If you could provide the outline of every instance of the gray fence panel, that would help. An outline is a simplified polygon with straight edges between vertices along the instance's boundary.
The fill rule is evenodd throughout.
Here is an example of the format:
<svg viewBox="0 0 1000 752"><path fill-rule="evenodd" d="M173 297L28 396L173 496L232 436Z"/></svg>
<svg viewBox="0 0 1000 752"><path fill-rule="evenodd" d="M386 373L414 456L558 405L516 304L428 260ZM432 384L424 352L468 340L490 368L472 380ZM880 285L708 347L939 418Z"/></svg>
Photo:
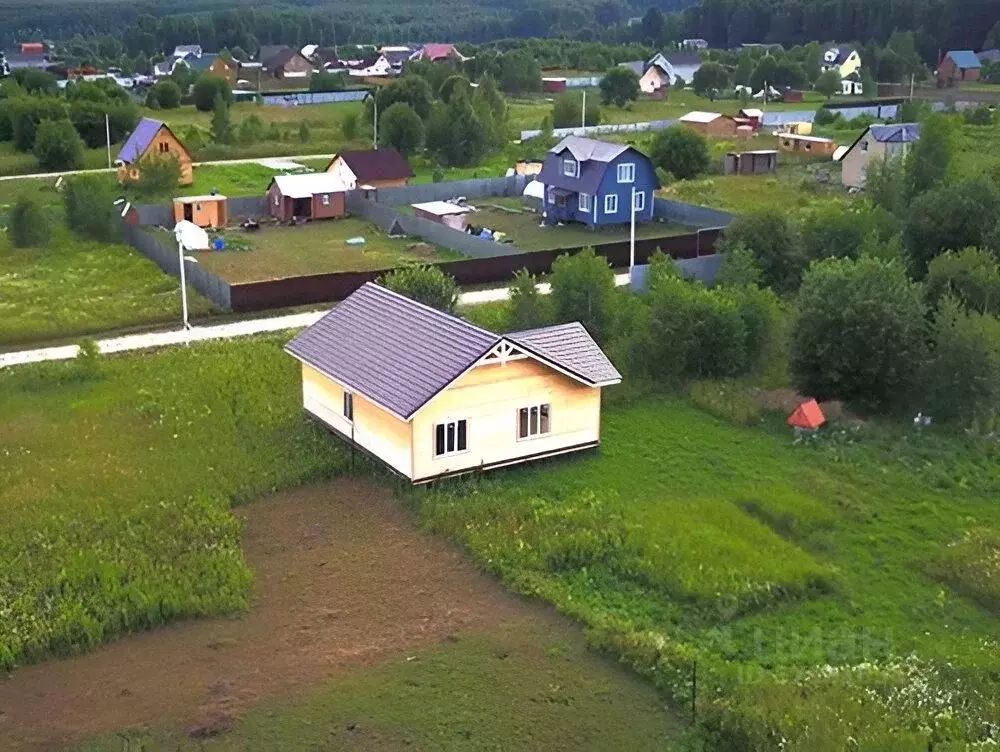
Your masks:
<svg viewBox="0 0 1000 752"><path fill-rule="evenodd" d="M677 119L670 119L633 123L596 125L592 126L561 128L553 129L553 136L559 138L570 135L585 136L599 134L639 132L662 130L678 123ZM520 135L521 140L528 140L542 134L541 130L533 129L531 130L521 130Z"/></svg>
<svg viewBox="0 0 1000 752"><path fill-rule="evenodd" d="M461 196L472 199L495 196L520 196L530 178L514 175L505 177L487 178L414 185L395 188L381 188L376 191L376 202L393 205L420 203L441 200L445 200Z"/></svg>
<svg viewBox="0 0 1000 752"><path fill-rule="evenodd" d="M267 196L251 196L247 197L228 198L228 214L230 218L237 217L256 217L268 215Z"/></svg>
<svg viewBox="0 0 1000 752"><path fill-rule="evenodd" d="M574 77L566 78L566 84L567 88L583 88L596 87L600 85L601 77Z"/></svg>
<svg viewBox="0 0 1000 752"><path fill-rule="evenodd" d="M674 264L685 278L700 281L709 287L713 287L724 258L722 254L713 254L692 259L675 259ZM648 288L648 278L649 264L633 266L631 285L633 290L645 292Z"/></svg>
<svg viewBox="0 0 1000 752"><path fill-rule="evenodd" d="M727 212L660 198L655 198L654 203L654 217L661 218L689 226L701 228L722 228L728 226L735 216Z"/></svg>
<svg viewBox="0 0 1000 752"><path fill-rule="evenodd" d="M166 226L173 226L174 222L172 205L147 205L133 205L139 216L139 226L146 226L157 225Z"/></svg>
<svg viewBox="0 0 1000 752"><path fill-rule="evenodd" d="M180 270L178 253L172 235L158 231L147 231L136 226L123 225L123 234L127 241L142 254L149 258L167 273L179 278ZM222 309L230 310L230 285L219 276L203 268L196 262L185 260L185 271L187 283ZM163 234L163 239L157 237L155 233Z"/></svg>
<svg viewBox="0 0 1000 752"><path fill-rule="evenodd" d="M400 217L399 213L388 205L378 203L372 200L365 198L363 192L348 192L346 202L346 207L350 213L359 215L378 226L384 231L388 232L396 219Z"/></svg>
<svg viewBox="0 0 1000 752"><path fill-rule="evenodd" d="M264 104L295 106L313 104L361 101L365 99L370 92L366 90L358 90L334 92L303 92L282 94L278 93L260 95L260 99Z"/></svg>

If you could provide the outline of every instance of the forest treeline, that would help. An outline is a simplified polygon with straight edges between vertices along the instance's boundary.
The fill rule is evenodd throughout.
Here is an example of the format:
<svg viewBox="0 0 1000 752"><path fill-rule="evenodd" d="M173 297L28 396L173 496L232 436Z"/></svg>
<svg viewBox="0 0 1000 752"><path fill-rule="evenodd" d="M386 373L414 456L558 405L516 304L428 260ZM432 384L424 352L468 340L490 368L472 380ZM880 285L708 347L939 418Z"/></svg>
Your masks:
<svg viewBox="0 0 1000 752"><path fill-rule="evenodd" d="M31 5L22 1L0 6L0 48L10 48L16 41L52 39L79 56L103 60L157 56L180 44L199 43L207 50L239 48L253 54L261 44L339 44L445 41L481 44L506 38L549 37L617 44L637 42L655 46L668 45L689 37L706 38L713 47L731 47L754 42L800 45L814 40L884 44L896 30L916 32L917 51L928 65L936 64L940 50L981 47L990 29L1000 20L1000 3L995 0L896 0L887 3L868 0L699 0L654 0L650 3L606 0L565 3L512 0L461 2L454 0L416 0L403 4L381 0L360 4L311 0L292 6L246 8L226 0L178 0L167 5L154 0L89 2L46 0Z"/></svg>

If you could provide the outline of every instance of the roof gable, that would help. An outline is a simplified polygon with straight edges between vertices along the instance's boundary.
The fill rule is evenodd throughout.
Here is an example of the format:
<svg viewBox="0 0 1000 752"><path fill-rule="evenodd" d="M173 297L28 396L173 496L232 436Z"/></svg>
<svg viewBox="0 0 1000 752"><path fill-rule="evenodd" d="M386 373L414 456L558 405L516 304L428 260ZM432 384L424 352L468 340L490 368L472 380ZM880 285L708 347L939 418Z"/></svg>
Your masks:
<svg viewBox="0 0 1000 752"><path fill-rule="evenodd" d="M588 161L609 162L630 148L625 145L606 142L573 135L565 137L549 151L553 154L560 154L567 150L579 161Z"/></svg>
<svg viewBox="0 0 1000 752"><path fill-rule="evenodd" d="M887 125L881 124L874 124L865 129L843 153L840 158L840 162L847 157L866 136L870 135L874 141L882 143L911 143L920 139L920 123L900 123Z"/></svg>
<svg viewBox="0 0 1000 752"><path fill-rule="evenodd" d="M166 124L160 121L149 118L142 118L123 145L118 154L117 160L129 164L136 162L143 156L161 129L165 129L173 136L172 132ZM183 145L174 135L174 139L183 147Z"/></svg>
<svg viewBox="0 0 1000 752"><path fill-rule="evenodd" d="M329 172L320 172L295 175L275 175L269 186L276 185L281 195L291 198L307 198L317 194L346 192L348 188L340 176Z"/></svg>
<svg viewBox="0 0 1000 752"><path fill-rule="evenodd" d="M356 391L400 418L409 421L414 414L488 355L496 345L507 339L533 358L591 387L619 382L621 377L581 324L575 323L516 333L503 337L369 282L365 284L320 320L291 341L285 350L350 390Z"/></svg>
<svg viewBox="0 0 1000 752"><path fill-rule="evenodd" d="M964 69L973 69L980 68L981 64L980 60L972 50L953 50L946 53L946 58L950 58L956 67Z"/></svg>

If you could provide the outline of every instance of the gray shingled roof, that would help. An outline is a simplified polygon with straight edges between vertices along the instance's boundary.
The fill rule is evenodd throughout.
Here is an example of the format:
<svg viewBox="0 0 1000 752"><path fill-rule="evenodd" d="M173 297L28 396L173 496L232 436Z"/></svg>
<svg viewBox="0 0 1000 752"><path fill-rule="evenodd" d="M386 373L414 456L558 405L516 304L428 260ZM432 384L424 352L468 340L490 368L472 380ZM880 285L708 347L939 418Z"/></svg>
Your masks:
<svg viewBox="0 0 1000 752"><path fill-rule="evenodd" d="M329 313L290 342L286 351L350 389L364 395L406 420L484 355L504 337L370 283L366 283ZM549 361L587 383L596 384L619 380L620 376L581 324L575 323L515 333L506 337L536 356Z"/></svg>
<svg viewBox="0 0 1000 752"><path fill-rule="evenodd" d="M586 381L596 384L621 380L621 375L588 333L585 327L579 322L563 324L518 332L508 333L507 338L532 353L552 362Z"/></svg>
<svg viewBox="0 0 1000 752"><path fill-rule="evenodd" d="M591 160L601 162L610 162L618 156L629 149L628 145L611 143L579 136L571 135L563 139L549 151L553 154L559 154L565 150L569 150L578 161L584 161Z"/></svg>

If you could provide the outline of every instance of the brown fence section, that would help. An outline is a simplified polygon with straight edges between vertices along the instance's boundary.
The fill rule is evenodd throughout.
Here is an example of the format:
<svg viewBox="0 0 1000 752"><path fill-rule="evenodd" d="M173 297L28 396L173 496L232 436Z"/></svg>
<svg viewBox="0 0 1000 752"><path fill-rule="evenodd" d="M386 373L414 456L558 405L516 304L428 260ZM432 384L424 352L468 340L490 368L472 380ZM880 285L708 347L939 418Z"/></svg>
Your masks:
<svg viewBox="0 0 1000 752"><path fill-rule="evenodd" d="M254 283L235 284L230 287L231 309L236 312L248 312L297 305L340 301L367 281L373 281L385 272L379 271L365 272L347 272L313 275ZM509 281L515 272L524 268L535 274L547 274L558 255L579 252L581 248L531 252L515 255L468 259L437 264L442 269L463 285L503 283ZM635 246L635 264L646 263L650 255L658 248L673 258L686 259L712 254L720 230L710 229L677 236L637 240ZM624 241L597 245L595 251L606 258L613 267L627 267L629 263L629 243Z"/></svg>

